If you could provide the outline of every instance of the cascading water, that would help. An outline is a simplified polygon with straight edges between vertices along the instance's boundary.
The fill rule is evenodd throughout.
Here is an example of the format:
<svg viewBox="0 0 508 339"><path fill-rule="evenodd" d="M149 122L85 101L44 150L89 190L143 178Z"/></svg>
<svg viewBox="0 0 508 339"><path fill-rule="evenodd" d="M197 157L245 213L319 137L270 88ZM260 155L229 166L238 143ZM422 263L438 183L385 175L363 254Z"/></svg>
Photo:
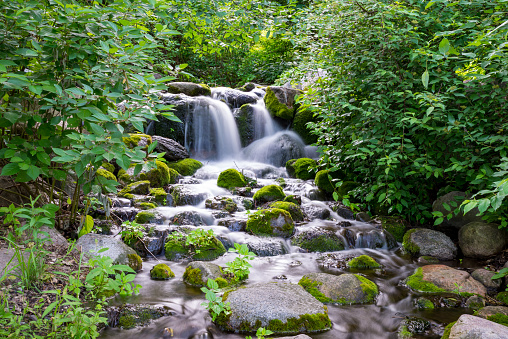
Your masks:
<svg viewBox="0 0 508 339"><path fill-rule="evenodd" d="M258 140L268 136L272 136L277 132L283 129L273 120L265 106L264 99L259 99L256 104L252 106L254 118L254 140Z"/></svg>

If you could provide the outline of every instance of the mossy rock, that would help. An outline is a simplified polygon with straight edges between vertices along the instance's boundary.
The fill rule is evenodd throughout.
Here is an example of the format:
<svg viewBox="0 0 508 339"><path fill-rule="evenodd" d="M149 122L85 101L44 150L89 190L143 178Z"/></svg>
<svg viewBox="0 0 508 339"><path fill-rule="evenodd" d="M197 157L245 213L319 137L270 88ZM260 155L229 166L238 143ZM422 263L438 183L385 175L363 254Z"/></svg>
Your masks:
<svg viewBox="0 0 508 339"><path fill-rule="evenodd" d="M426 332L431 326L429 321L427 320L415 317L410 317L403 320L399 328L398 339L409 339L414 337L413 335L420 335Z"/></svg>
<svg viewBox="0 0 508 339"><path fill-rule="evenodd" d="M502 314L503 313L498 313L487 317L487 320L500 324L506 326L508 326L508 315Z"/></svg>
<svg viewBox="0 0 508 339"><path fill-rule="evenodd" d="M286 186L286 182L284 178L280 177L276 179L277 184L283 188Z"/></svg>
<svg viewBox="0 0 508 339"><path fill-rule="evenodd" d="M129 137L123 137L122 139L125 144L130 148L134 148L138 146L143 146L141 147L146 148L152 143L152 139L150 135L142 134L129 134Z"/></svg>
<svg viewBox="0 0 508 339"><path fill-rule="evenodd" d="M142 326L147 324L151 321L166 316L172 315L173 313L168 307L164 306L142 305L125 305L120 307L118 317L118 326L124 329L130 329L135 327Z"/></svg>
<svg viewBox="0 0 508 339"><path fill-rule="evenodd" d="M155 265L150 271L150 276L152 279L159 280L167 280L171 278L175 277L175 275L170 268L170 267L163 263L162 263Z"/></svg>
<svg viewBox="0 0 508 339"><path fill-rule="evenodd" d="M188 82L174 82L170 83L166 83L167 89L168 92L174 94L183 94L194 97L197 96L211 96L211 90L209 86L205 84L199 84Z"/></svg>
<svg viewBox="0 0 508 339"><path fill-rule="evenodd" d="M378 216L375 218L381 222L381 227L387 232L393 235L398 242L402 242L407 229L408 224L405 220L400 217L394 216Z"/></svg>
<svg viewBox="0 0 508 339"><path fill-rule="evenodd" d="M156 208L157 206L156 204L148 202L143 202L139 204L140 208L143 210L147 210Z"/></svg>
<svg viewBox="0 0 508 339"><path fill-rule="evenodd" d="M383 267L378 263L371 257L367 255L361 255L357 257L352 259L347 262L347 266L350 268L357 269L371 269Z"/></svg>
<svg viewBox="0 0 508 339"><path fill-rule="evenodd" d="M269 185L263 187L256 192L253 197L254 201L256 205L261 205L268 202L275 201L279 201L283 200L286 196L283 191L281 187L277 185Z"/></svg>
<svg viewBox="0 0 508 339"><path fill-rule="evenodd" d="M150 185L150 181L138 181L128 185L119 192L118 195L120 197L124 197L129 199L133 199L133 194L139 194L143 195L149 193Z"/></svg>
<svg viewBox="0 0 508 339"><path fill-rule="evenodd" d="M430 300L426 298L420 297L414 303L416 308L421 309L426 309L431 310L429 309L434 309L435 307L434 303Z"/></svg>
<svg viewBox="0 0 508 339"><path fill-rule="evenodd" d="M193 260L204 261L209 261L214 260L226 253L226 250L223 244L215 237L212 238L210 242L204 245L196 244L192 248L185 245L187 235L183 234L183 237L179 239L168 238L165 245L165 255L168 260L177 260L188 257L192 257Z"/></svg>
<svg viewBox="0 0 508 339"><path fill-rule="evenodd" d="M409 287L415 291L433 293L439 293L448 292L444 289L440 288L434 284L430 282L423 280L423 272L421 267L416 269L414 274L405 279L404 283Z"/></svg>
<svg viewBox="0 0 508 339"><path fill-rule="evenodd" d="M101 165L102 168L112 173L116 172L114 171L116 170L114 165L107 162L103 162Z"/></svg>
<svg viewBox="0 0 508 339"><path fill-rule="evenodd" d="M269 204L270 209L271 208L275 208L284 210L289 212L294 222L295 221L302 221L304 220L304 216L302 211L299 205L295 204L296 203L288 202L277 201Z"/></svg>
<svg viewBox="0 0 508 339"><path fill-rule="evenodd" d="M168 193L162 188L152 188L151 190L150 188L149 194L154 197L156 202L160 205L164 205L167 203L167 199Z"/></svg>
<svg viewBox="0 0 508 339"><path fill-rule="evenodd" d="M288 173L291 177L296 177L294 178L305 180L314 179L316 174L313 170L313 168L317 167L317 163L315 160L308 158L300 158L293 161L295 159L289 160L286 164L286 169Z"/></svg>
<svg viewBox="0 0 508 339"><path fill-rule="evenodd" d="M508 305L508 293L506 290L505 292L501 292L496 295L496 299L499 301L503 302L503 303Z"/></svg>
<svg viewBox="0 0 508 339"><path fill-rule="evenodd" d="M142 211L138 213L135 218L135 222L139 224L144 224L149 223L156 218L156 217L155 213L148 211Z"/></svg>
<svg viewBox="0 0 508 339"><path fill-rule="evenodd" d="M297 246L309 252L328 252L341 251L345 249L344 240L340 238L333 232L322 229L312 229L300 232L291 239L291 243L293 246Z"/></svg>
<svg viewBox="0 0 508 339"><path fill-rule="evenodd" d="M285 197L283 201L286 202L290 202L300 206L301 204L301 196L293 195L289 195Z"/></svg>
<svg viewBox="0 0 508 339"><path fill-rule="evenodd" d="M179 175L176 171L172 171L166 164L161 161L156 161L156 167L149 170L142 170L138 175L134 176L135 165L132 165L126 172L124 169L120 169L118 173L118 181L124 184L128 184L137 181L149 181L152 187L161 187L165 186L169 184L173 184L177 182Z"/></svg>
<svg viewBox="0 0 508 339"><path fill-rule="evenodd" d="M258 211L249 215L246 226L246 231L251 232L252 234L264 236L278 236L286 238L290 237L294 231L294 223L289 212L281 209L273 208Z"/></svg>
<svg viewBox="0 0 508 339"><path fill-rule="evenodd" d="M218 210L224 210L228 212L228 213L232 213L238 210L238 206L237 205L233 200L232 198L225 196L216 196L214 197L206 200L205 203L205 207L208 208Z"/></svg>
<svg viewBox="0 0 508 339"><path fill-rule="evenodd" d="M229 285L229 281L225 279L224 275L220 266L212 263L199 261L195 261L190 263L187 267L183 275L183 281L189 285L198 287L207 286L208 279L214 280L219 286L219 288L223 288Z"/></svg>
<svg viewBox="0 0 508 339"><path fill-rule="evenodd" d="M314 115L313 109L309 107L307 108L300 108L296 111L293 122L293 129L303 140L307 144L312 144L318 141L318 136L310 132L312 131L307 127L307 123L312 122L317 122L321 119Z"/></svg>
<svg viewBox="0 0 508 339"><path fill-rule="evenodd" d="M329 179L328 174L330 174L330 170L321 170L317 172L315 179L315 183L318 188L325 192L329 193L333 193L335 188L332 181Z"/></svg>
<svg viewBox="0 0 508 339"><path fill-rule="evenodd" d="M242 173L241 173L235 169L228 169L226 170L221 172L218 177L217 182L217 186L225 188L230 189L237 187L243 187L247 186L247 182L244 177Z"/></svg>
<svg viewBox="0 0 508 339"><path fill-rule="evenodd" d="M318 300L325 303L334 303L344 305L358 304L373 303L379 292L377 285L363 276L356 274L343 274L338 276L325 273L311 273L304 276L300 279L299 284Z"/></svg>
<svg viewBox="0 0 508 339"><path fill-rule="evenodd" d="M127 255L128 260L128 264L133 270L137 272L141 270L142 268L142 261L141 257L137 254L134 254L132 253Z"/></svg>
<svg viewBox="0 0 508 339"><path fill-rule="evenodd" d="M440 338L443 339L449 339L450 333L453 326L455 325L456 321L451 323L450 323L444 328L444 332L442 337Z"/></svg>
<svg viewBox="0 0 508 339"><path fill-rule="evenodd" d="M265 106L272 116L272 117L276 117L282 119L292 121L294 116L294 107L289 107L285 104L280 102L272 88L270 86L266 88L266 93L264 97Z"/></svg>
<svg viewBox="0 0 508 339"><path fill-rule="evenodd" d="M112 180L117 181L117 179L115 175L111 172L108 170L101 168L99 168L96 173L97 175L103 177L108 180ZM113 167L114 169L114 166Z"/></svg>
<svg viewBox="0 0 508 339"><path fill-rule="evenodd" d="M177 162L168 163L168 167L173 169L175 170L180 174L184 176L189 176L194 175L197 170L203 166L203 165L200 161L190 158L186 158L188 159L184 159Z"/></svg>

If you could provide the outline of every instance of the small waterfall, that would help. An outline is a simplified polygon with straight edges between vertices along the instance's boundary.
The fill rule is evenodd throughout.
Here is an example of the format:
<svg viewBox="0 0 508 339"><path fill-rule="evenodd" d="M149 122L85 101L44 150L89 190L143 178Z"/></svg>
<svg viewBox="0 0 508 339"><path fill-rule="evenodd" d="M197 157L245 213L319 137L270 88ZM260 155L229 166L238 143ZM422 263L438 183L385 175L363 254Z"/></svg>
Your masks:
<svg viewBox="0 0 508 339"><path fill-rule="evenodd" d="M217 100L201 96L192 113L187 118L185 126L185 146L189 151L193 157L203 159L221 159L232 158L239 154L241 148L239 135L232 112L226 104Z"/></svg>
<svg viewBox="0 0 508 339"><path fill-rule="evenodd" d="M258 140L268 136L272 136L277 132L283 130L273 119L266 108L265 104L263 99L259 99L256 104L252 106L254 118L254 140Z"/></svg>
<svg viewBox="0 0 508 339"><path fill-rule="evenodd" d="M300 137L295 132L287 131L282 131L255 141L243 150L243 159L266 163L279 167L285 165L286 162L291 159L297 159L303 157L305 145Z"/></svg>

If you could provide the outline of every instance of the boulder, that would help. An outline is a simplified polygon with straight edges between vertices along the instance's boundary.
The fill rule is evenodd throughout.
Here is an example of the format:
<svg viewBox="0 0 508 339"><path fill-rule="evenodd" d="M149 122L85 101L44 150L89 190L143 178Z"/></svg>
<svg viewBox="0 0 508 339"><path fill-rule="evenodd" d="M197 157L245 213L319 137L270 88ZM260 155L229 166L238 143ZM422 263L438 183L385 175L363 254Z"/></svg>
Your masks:
<svg viewBox="0 0 508 339"><path fill-rule="evenodd" d="M347 247L352 248L368 248L375 249L377 248L392 249L398 246L396 241L391 234L373 226L368 225L357 225L353 226L341 227L338 232L347 242Z"/></svg>
<svg viewBox="0 0 508 339"><path fill-rule="evenodd" d="M326 307L298 285L282 282L271 282L248 285L230 292L223 297L223 301L230 303L231 314L227 316L219 316L216 322L223 330L239 332L255 332L259 327L263 327L277 334L290 334L320 332L331 328L331 322L328 316Z"/></svg>
<svg viewBox="0 0 508 339"><path fill-rule="evenodd" d="M315 143L319 139L317 135L311 133L311 129L307 128L307 123L312 122L318 122L319 118L316 116L314 116L314 111L310 108L301 109L301 108L296 110L293 121L293 127L292 125L293 130L299 134L302 138L306 144L311 144Z"/></svg>
<svg viewBox="0 0 508 339"><path fill-rule="evenodd" d="M255 93L251 92L245 92L235 89L224 87L218 87L212 89L212 98L225 102L231 109L239 108L246 104L254 104L258 101L259 97Z"/></svg>
<svg viewBox="0 0 508 339"><path fill-rule="evenodd" d="M205 224L200 214L196 211L183 211L173 216L170 220L170 224L173 225L185 225L200 226L205 225Z"/></svg>
<svg viewBox="0 0 508 339"><path fill-rule="evenodd" d="M266 90L266 94L264 97L264 101L267 109L273 117L289 121L293 120L295 112L295 98L297 94L301 93L301 91L294 89L285 87L275 86L269 86Z"/></svg>
<svg viewBox="0 0 508 339"><path fill-rule="evenodd" d="M487 306L478 311L477 316L482 318L487 319L492 316L497 314L501 314L507 316L508 316L508 307L502 306Z"/></svg>
<svg viewBox="0 0 508 339"><path fill-rule="evenodd" d="M128 254L137 254L134 250L121 241L120 239L105 235L101 235L89 233L80 237L76 243L76 248L82 252L86 256L91 257L93 256L110 257L115 264L121 264L128 265L129 263ZM104 248L108 249L100 253L97 252Z"/></svg>
<svg viewBox="0 0 508 339"><path fill-rule="evenodd" d="M160 263L156 265L150 270L150 276L152 279L159 280L167 280L175 277L175 275L170 268L170 267L163 263Z"/></svg>
<svg viewBox="0 0 508 339"><path fill-rule="evenodd" d="M183 94L194 97L197 96L211 96L211 91L210 87L204 84L198 84L187 82L173 82L166 84L168 92L174 94Z"/></svg>
<svg viewBox="0 0 508 339"><path fill-rule="evenodd" d="M195 174L197 170L203 166L203 164L199 161L194 159L188 158L176 162L168 163L168 167L173 169L175 170L180 174L184 176L190 176Z"/></svg>
<svg viewBox="0 0 508 339"><path fill-rule="evenodd" d="M160 153L164 153L164 159L169 162L179 161L190 157L186 149L181 144L174 140L160 136L153 135L152 140L153 142L157 141L157 145L154 150Z"/></svg>
<svg viewBox="0 0 508 339"><path fill-rule="evenodd" d="M414 256L431 256L443 260L450 260L456 257L457 248L450 238L441 232L422 228L415 229L412 229L405 233L402 245L407 252Z"/></svg>
<svg viewBox="0 0 508 339"><path fill-rule="evenodd" d="M480 216L476 215L480 212L476 207L464 215L461 211L457 215L453 215L449 221L445 216L452 212L461 204L463 200L470 198L466 193L458 191L452 191L436 199L432 206L433 211L441 212L445 217L441 225L441 226L452 227L459 229L463 226L471 222L478 221L482 220ZM445 206L445 204L449 206L449 211Z"/></svg>
<svg viewBox="0 0 508 339"><path fill-rule="evenodd" d="M330 216L330 210L321 204L316 204L312 202L307 204L303 204L301 207L306 216L311 220L319 219L324 220L328 219Z"/></svg>
<svg viewBox="0 0 508 339"><path fill-rule="evenodd" d="M158 117L158 122L152 121L149 126L149 134L170 138L183 145L185 144L185 122L188 116L193 112L195 108L200 102L199 98L192 97L182 94L174 94L166 93L161 95L161 99L165 105L173 105L173 112L176 117L180 119L180 122L169 119L163 116Z"/></svg>
<svg viewBox="0 0 508 339"><path fill-rule="evenodd" d="M346 274L336 275L324 273L311 273L303 276L298 283L302 286L318 300L325 303L335 303L345 305L370 303L374 302L376 297L379 293L377 285L363 276L355 274Z"/></svg>
<svg viewBox="0 0 508 339"><path fill-rule="evenodd" d="M180 233L180 238L168 236L164 247L166 259L171 260L179 260L187 257L191 257L195 260L209 261L214 260L227 252L223 244L214 236L204 244L198 239L193 246L186 246L186 240L187 234L183 233Z"/></svg>
<svg viewBox="0 0 508 339"><path fill-rule="evenodd" d="M503 339L508 338L508 327L482 318L466 314L463 314L452 327L450 331L449 339L475 339L479 338L484 339Z"/></svg>
<svg viewBox="0 0 508 339"><path fill-rule="evenodd" d="M238 130L242 147L245 147L252 143L255 139L255 110L253 104L245 104L237 110L235 110L234 115L235 120Z"/></svg>
<svg viewBox="0 0 508 339"><path fill-rule="evenodd" d="M218 177L217 182L217 186L229 189L232 189L238 187L243 187L247 186L247 182L243 174L238 171L239 170L233 169L228 169L221 172Z"/></svg>
<svg viewBox="0 0 508 339"><path fill-rule="evenodd" d="M183 281L187 284L200 287L203 286L207 286L208 279L214 280L218 283L220 287L224 287L228 284L223 276L221 267L218 265L213 263L200 261L194 261L187 266L185 271L183 275Z"/></svg>
<svg viewBox="0 0 508 339"><path fill-rule="evenodd" d="M281 187L277 185L269 185L263 187L256 192L253 197L255 204L258 206L268 202L275 201L279 201L283 200L286 196Z"/></svg>
<svg viewBox="0 0 508 339"><path fill-rule="evenodd" d="M476 294L484 297L487 293L486 288L480 283L471 277L469 273L465 271L460 271L444 265L427 265L416 269L415 274L408 277L405 281L406 285L416 291L440 293L445 292Z"/></svg>
<svg viewBox="0 0 508 339"><path fill-rule="evenodd" d="M127 304L120 307L110 306L108 308L108 315L109 321L108 326L113 327L120 327L124 329L128 329L149 324L152 321L166 316L170 316L176 314L168 306L159 306L138 304L132 305Z"/></svg>
<svg viewBox="0 0 508 339"><path fill-rule="evenodd" d="M169 184L175 184L179 175L176 171L172 171L166 164L161 161L156 161L156 168L145 168L143 165L143 169L136 175L134 175L135 170L135 166L130 167L127 171L120 169L118 173L118 178L119 182L125 185L135 182L140 181L149 181L151 187L159 188Z"/></svg>
<svg viewBox="0 0 508 339"><path fill-rule="evenodd" d="M231 197L223 196L216 196L214 197L206 200L205 203L205 207L208 208L218 210L224 210L230 213L232 213L238 210L238 207Z"/></svg>
<svg viewBox="0 0 508 339"><path fill-rule="evenodd" d="M269 236L276 236L288 238L294 234L294 223L289 212L275 208L260 210L249 215L246 226L246 231L256 235Z"/></svg>
<svg viewBox="0 0 508 339"><path fill-rule="evenodd" d="M492 277L497 273L482 268L481 269L477 269L471 273L471 276L476 280L483 284L489 291L495 291L501 287L501 285L502 279L498 279L492 280Z"/></svg>
<svg viewBox="0 0 508 339"><path fill-rule="evenodd" d="M296 204L291 202L275 201L277 202L273 202L269 203L268 207L271 208L276 208L284 210L289 212L294 222L302 221L304 220L304 216L302 210L299 205Z"/></svg>
<svg viewBox="0 0 508 339"><path fill-rule="evenodd" d="M471 222L461 228L458 235L459 241L459 245L465 257L480 258L486 258L500 253L504 248L507 242L507 238L506 231L498 228L498 225L490 223L478 222Z"/></svg>
<svg viewBox="0 0 508 339"><path fill-rule="evenodd" d="M247 160L270 164L277 167L284 166L288 160L293 159L300 158L305 155L305 145L300 137L296 133L289 131L282 131L276 133L273 135L254 141L242 151L243 158Z"/></svg>
<svg viewBox="0 0 508 339"><path fill-rule="evenodd" d="M173 204L176 206L181 206L190 205L194 206L198 205L210 197L211 194L207 192L203 192L203 191L199 189L198 190L199 186L195 187L191 187L191 185L175 185L170 188L170 193L173 199Z"/></svg>
<svg viewBox="0 0 508 339"><path fill-rule="evenodd" d="M45 244L44 242L44 247L49 248L53 246L60 248L67 248L69 247L69 243L67 239L59 232L54 228L51 228L47 226L42 226L39 231L40 232L47 233L45 234L38 233L38 237L42 239L46 239Z"/></svg>
<svg viewBox="0 0 508 339"><path fill-rule="evenodd" d="M318 227L311 227L313 228L297 229L297 234L291 239L291 243L293 246L297 246L308 252L328 252L339 251L344 250L345 246L343 239L337 236L334 232Z"/></svg>
<svg viewBox="0 0 508 339"><path fill-rule="evenodd" d="M314 179L316 174L315 175L314 169L317 165L317 161L309 158L301 158L297 159L292 159L286 162L285 166L289 176L295 178L305 180Z"/></svg>

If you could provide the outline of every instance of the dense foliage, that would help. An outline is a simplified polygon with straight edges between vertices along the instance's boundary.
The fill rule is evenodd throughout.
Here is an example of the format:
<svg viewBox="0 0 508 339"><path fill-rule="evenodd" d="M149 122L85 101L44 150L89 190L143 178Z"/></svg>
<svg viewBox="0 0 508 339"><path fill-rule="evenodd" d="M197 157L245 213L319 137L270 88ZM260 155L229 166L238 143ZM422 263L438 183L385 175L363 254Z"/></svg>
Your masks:
<svg viewBox="0 0 508 339"><path fill-rule="evenodd" d="M432 218L431 204L438 195L454 190L480 192L486 199L466 202L466 211L478 205L481 212L497 210L498 215L490 214L493 219L501 218L507 210L502 198L508 193L508 187L502 179L507 173L507 80L507 18L508 3L502 0L458 1L440 0L423 2L414 0L397 1L371 0L349 1L317 1L304 15L298 27L299 46L306 50L298 55L300 67L286 73L286 77L300 82L308 78L308 71L326 73L307 92L301 103L314 107L324 122L311 125L323 151L322 162L328 167L346 174L341 178L362 184L350 194L374 213L399 213L415 221L424 222Z"/></svg>

